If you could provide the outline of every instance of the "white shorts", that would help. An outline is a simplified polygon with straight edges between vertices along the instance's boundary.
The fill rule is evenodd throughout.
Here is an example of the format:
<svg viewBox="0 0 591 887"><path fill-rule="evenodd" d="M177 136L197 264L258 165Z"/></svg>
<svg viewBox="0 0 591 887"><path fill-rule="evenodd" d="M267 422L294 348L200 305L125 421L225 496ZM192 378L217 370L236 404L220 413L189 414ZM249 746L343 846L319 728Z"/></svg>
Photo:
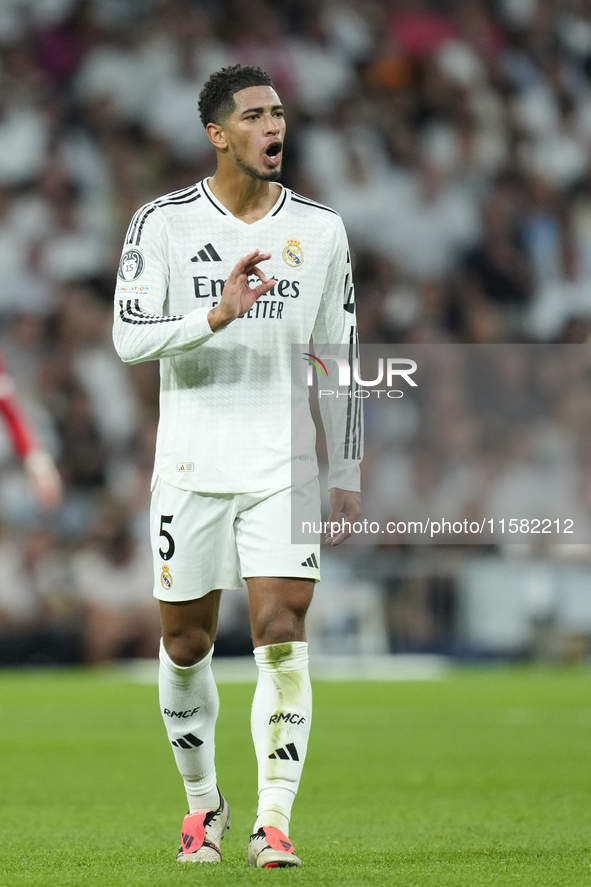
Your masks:
<svg viewBox="0 0 591 887"><path fill-rule="evenodd" d="M150 528L155 578L154 596L161 600L175 602L197 599L216 589L238 589L251 577L295 577L319 581L319 544L291 544L292 494L306 499L308 511L316 521L320 521L320 501L318 479L314 478L294 492L291 487L255 493L227 494L210 494L187 491L171 486L161 478L157 478L152 493Z"/></svg>

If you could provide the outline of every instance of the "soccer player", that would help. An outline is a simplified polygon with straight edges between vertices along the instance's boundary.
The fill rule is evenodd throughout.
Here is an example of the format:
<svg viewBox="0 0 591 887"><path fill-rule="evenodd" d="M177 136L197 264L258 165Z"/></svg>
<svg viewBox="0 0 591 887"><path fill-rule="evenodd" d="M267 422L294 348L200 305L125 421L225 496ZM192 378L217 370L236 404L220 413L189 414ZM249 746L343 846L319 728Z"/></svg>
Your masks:
<svg viewBox="0 0 591 887"><path fill-rule="evenodd" d="M214 726L219 708L211 666L221 590L248 586L254 654L259 673L250 722L258 765L259 805L247 856L249 865L262 868L300 866L288 836L291 810L302 772L311 724L311 692L304 622L318 576L319 545L290 543L291 493L319 504L316 461L309 479L292 491L290 418L291 344L345 343L353 355L356 335L350 261L343 224L336 213L279 185L285 129L284 109L268 75L258 68L237 65L214 73L200 92L199 114L218 156L215 176L141 207L130 223L120 264L116 294L114 336L119 355L129 364L159 358L161 369L161 408L152 491L151 530L156 578L154 595L160 600L162 628L159 687L162 715L189 801L177 859L184 862L220 862L220 842L230 822L229 807L217 787L214 753ZM324 417L330 453L331 521L343 514L351 522L359 517L360 402L343 399L325 407ZM339 544L348 534L341 531L326 541ZM260 266L272 262L268 275Z"/></svg>

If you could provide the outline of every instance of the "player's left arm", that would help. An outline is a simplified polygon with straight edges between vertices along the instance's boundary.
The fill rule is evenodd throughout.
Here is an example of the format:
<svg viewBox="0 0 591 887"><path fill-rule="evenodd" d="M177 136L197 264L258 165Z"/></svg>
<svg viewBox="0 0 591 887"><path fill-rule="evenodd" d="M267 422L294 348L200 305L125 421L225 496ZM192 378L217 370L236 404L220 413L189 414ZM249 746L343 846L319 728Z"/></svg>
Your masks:
<svg viewBox="0 0 591 887"><path fill-rule="evenodd" d="M363 454L363 400L354 396L358 387L352 378L349 396L320 398L321 416L326 435L329 462L328 485L331 496L331 522L340 522L343 516L346 523L353 524L361 515L360 486L360 464ZM354 357L358 357L358 338L350 252L342 220L337 218L333 236L333 248L321 300L312 335L314 343L337 346L338 353L346 358L351 368ZM328 534L325 541L335 546L350 536L350 531L334 535ZM329 384L338 390L338 375L336 363L331 361Z"/></svg>

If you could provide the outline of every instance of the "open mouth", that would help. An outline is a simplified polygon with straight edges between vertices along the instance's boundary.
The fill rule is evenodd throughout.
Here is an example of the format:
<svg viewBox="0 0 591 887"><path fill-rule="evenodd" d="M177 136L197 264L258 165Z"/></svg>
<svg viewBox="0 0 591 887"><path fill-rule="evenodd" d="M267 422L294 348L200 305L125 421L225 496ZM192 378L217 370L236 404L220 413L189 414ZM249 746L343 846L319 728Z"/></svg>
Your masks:
<svg viewBox="0 0 591 887"><path fill-rule="evenodd" d="M282 145L281 142L272 142L267 148L265 153L270 163L276 165L280 162L282 149Z"/></svg>

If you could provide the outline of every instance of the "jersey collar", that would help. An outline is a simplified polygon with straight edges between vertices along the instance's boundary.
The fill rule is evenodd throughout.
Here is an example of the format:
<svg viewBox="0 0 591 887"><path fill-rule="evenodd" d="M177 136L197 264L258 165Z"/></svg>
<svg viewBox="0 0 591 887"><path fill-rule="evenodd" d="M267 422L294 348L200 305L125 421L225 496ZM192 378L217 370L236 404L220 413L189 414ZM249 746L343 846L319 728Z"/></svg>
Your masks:
<svg viewBox="0 0 591 887"><path fill-rule="evenodd" d="M277 183L281 189L281 193L278 200L267 214L255 222L248 224L235 216L215 197L208 184L208 179L205 179L200 182L201 189L204 195L217 212L240 225L245 225L250 228L265 222L280 214L288 202L291 192L281 184Z"/></svg>

